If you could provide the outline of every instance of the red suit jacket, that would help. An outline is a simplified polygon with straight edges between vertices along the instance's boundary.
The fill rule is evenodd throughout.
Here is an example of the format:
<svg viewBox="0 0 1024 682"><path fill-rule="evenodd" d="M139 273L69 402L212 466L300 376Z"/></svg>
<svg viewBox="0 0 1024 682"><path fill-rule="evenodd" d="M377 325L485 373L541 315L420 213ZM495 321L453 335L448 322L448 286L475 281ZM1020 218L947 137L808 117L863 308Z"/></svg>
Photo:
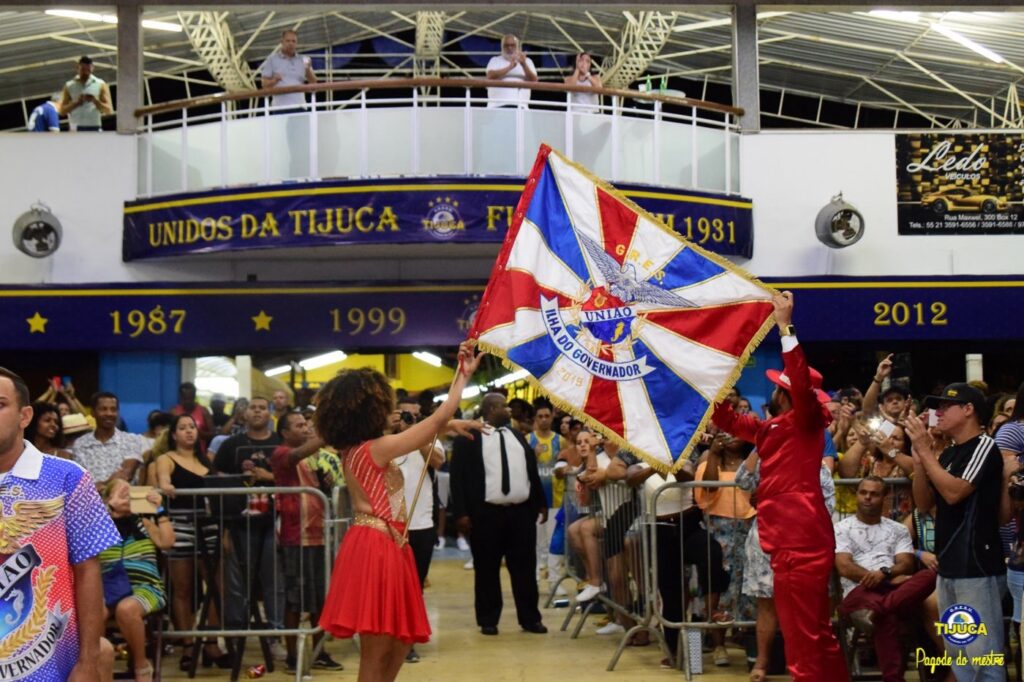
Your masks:
<svg viewBox="0 0 1024 682"><path fill-rule="evenodd" d="M761 461L760 482L757 491L758 528L762 549L769 554L776 549L835 548L833 525L824 502L819 473L824 447L824 431L831 420L829 413L818 401L811 384L809 370L800 344L782 354L785 374L791 381L790 393L793 409L768 421L751 414L738 416L727 401L718 404L712 419L718 427L735 437L755 444Z"/></svg>

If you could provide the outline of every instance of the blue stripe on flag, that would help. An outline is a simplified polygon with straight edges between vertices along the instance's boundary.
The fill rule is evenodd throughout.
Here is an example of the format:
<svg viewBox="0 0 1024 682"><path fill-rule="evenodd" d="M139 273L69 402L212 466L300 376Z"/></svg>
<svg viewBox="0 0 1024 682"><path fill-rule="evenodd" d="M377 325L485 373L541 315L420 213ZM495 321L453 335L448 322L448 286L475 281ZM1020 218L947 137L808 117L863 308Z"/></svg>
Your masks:
<svg viewBox="0 0 1024 682"><path fill-rule="evenodd" d="M551 338L547 334L521 345L514 347L507 352L508 358L517 365L530 372L533 377L539 379L549 371L561 355Z"/></svg>
<svg viewBox="0 0 1024 682"><path fill-rule="evenodd" d="M642 378L674 462L690 441L709 405L708 401L693 388L679 377L655 355L650 350L640 339L633 342L633 352L637 358L646 356L648 365L656 369Z"/></svg>
<svg viewBox="0 0 1024 682"><path fill-rule="evenodd" d="M561 260L585 283L590 279L590 274L567 212L550 164L545 166L526 212L526 218L538 227L551 251Z"/></svg>
<svg viewBox="0 0 1024 682"><path fill-rule="evenodd" d="M662 269L665 276L661 282L657 282L662 288L670 290L700 282L724 272L724 268L690 248L685 248L678 254Z"/></svg>

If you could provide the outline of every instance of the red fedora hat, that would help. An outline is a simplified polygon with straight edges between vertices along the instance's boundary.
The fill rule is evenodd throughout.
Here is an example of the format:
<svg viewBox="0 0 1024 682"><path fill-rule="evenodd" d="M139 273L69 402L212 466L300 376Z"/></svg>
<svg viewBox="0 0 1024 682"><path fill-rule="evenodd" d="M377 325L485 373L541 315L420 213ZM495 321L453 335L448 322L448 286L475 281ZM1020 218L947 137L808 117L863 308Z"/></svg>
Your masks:
<svg viewBox="0 0 1024 682"><path fill-rule="evenodd" d="M831 398L828 394L821 390L823 383L823 378L822 374L813 368L809 368L809 372L812 386L819 402L824 403L830 402ZM791 390L791 383L789 378L783 371L772 369L768 369L765 374L769 381L786 390Z"/></svg>

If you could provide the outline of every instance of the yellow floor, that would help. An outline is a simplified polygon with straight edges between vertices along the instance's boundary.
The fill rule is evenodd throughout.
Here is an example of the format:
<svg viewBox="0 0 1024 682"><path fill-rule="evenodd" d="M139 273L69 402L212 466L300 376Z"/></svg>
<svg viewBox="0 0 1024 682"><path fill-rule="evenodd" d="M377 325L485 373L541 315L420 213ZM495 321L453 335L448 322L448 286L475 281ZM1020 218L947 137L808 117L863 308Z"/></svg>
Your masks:
<svg viewBox="0 0 1024 682"><path fill-rule="evenodd" d="M455 557L453 550L444 550L448 558L434 560L425 601L435 636L430 643L417 647L422 657L419 663L405 665L399 677L400 681L447 682L537 682L543 680L591 682L598 679L637 682L683 679L682 672L660 669L661 654L655 646L627 648L614 672L605 671L618 639L598 636L589 620L577 640L570 639L570 630L562 633L559 629L566 612L564 608L543 610L544 621L550 631L547 635L526 634L518 629L506 575L504 571L505 605L498 638L480 635L473 615L472 572L463 569L464 558ZM694 679L712 679L721 682L747 680L745 654L735 644L729 647L731 666L718 668L705 656L705 673ZM358 666L358 654L352 642L337 641L327 644L328 651L346 666L341 673L315 671L312 679L355 679ZM164 679L188 679L178 671L176 655L163 662ZM227 674L206 670L196 677L204 679L227 679ZM246 666L257 663L258 647L249 645ZM263 679L288 680L278 667L278 672L268 673ZM917 676L908 673L907 680L916 680ZM784 675L768 679L785 680Z"/></svg>

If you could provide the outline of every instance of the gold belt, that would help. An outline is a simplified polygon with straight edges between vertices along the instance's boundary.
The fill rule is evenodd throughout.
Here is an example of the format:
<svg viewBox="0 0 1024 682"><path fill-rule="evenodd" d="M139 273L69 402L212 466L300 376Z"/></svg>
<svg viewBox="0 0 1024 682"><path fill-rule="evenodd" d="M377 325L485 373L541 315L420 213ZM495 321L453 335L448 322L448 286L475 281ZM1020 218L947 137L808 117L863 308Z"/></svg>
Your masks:
<svg viewBox="0 0 1024 682"><path fill-rule="evenodd" d="M399 532L391 525L382 519L373 515L362 513L356 513L353 522L353 526L364 526L373 528L391 536L395 541L399 548L402 548L408 541L404 534Z"/></svg>

